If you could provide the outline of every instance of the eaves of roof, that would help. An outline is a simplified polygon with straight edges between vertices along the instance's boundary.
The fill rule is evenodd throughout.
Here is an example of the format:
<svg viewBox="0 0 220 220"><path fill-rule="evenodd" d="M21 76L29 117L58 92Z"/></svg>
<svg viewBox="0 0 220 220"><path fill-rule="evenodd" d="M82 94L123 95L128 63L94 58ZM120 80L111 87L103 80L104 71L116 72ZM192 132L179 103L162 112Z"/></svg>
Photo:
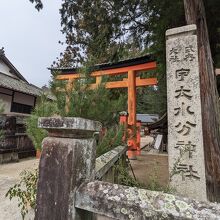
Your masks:
<svg viewBox="0 0 220 220"><path fill-rule="evenodd" d="M28 82L21 74L9 60L5 55L4 53L0 53L0 59L2 59L8 66L18 78L26 82L27 84Z"/></svg>
<svg viewBox="0 0 220 220"><path fill-rule="evenodd" d="M155 59L153 55L149 54L147 55L130 59L122 60L118 62L112 63L113 62L98 64L91 68L93 72L94 71L105 70L117 68L133 66L134 65L142 64L147 62L151 62L155 61ZM53 68L47 68L53 72L59 72L59 74L72 74L77 73L77 68L75 67L55 67Z"/></svg>
<svg viewBox="0 0 220 220"><path fill-rule="evenodd" d="M14 78L3 73L0 73L0 87L6 88L11 90L20 92L31 95L36 96L40 96L42 92L41 89L28 83L27 82L20 79Z"/></svg>

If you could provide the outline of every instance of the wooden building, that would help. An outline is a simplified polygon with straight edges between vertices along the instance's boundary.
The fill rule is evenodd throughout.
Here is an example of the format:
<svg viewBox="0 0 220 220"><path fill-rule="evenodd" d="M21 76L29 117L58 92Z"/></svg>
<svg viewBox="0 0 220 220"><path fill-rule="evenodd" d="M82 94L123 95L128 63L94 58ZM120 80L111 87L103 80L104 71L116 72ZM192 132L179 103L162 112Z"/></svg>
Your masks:
<svg viewBox="0 0 220 220"><path fill-rule="evenodd" d="M41 94L41 89L29 83L28 82L19 72L9 60L5 55L4 51L2 48L0 51L0 101L1 99L4 105L4 114L11 115L23 115L30 114L32 109L35 105L37 97Z"/></svg>
<svg viewBox="0 0 220 220"><path fill-rule="evenodd" d="M9 60L6 56L3 47L0 51L0 102L4 107L4 111L0 118L0 129L4 129L4 139L0 141L0 163L15 161L22 157L33 155L35 155L35 149L31 141L26 134L25 130L25 120L29 115L34 107L36 103L37 99L42 93L41 89L29 83L21 74Z"/></svg>

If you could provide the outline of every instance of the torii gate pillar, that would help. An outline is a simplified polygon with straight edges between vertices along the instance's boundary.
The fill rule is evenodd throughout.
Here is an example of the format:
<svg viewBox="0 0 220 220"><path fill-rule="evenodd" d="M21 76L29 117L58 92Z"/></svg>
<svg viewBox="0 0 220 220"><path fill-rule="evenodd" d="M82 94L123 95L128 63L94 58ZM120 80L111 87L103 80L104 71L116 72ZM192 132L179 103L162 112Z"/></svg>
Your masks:
<svg viewBox="0 0 220 220"><path fill-rule="evenodd" d="M135 125L136 125L136 75L134 71L128 71L128 115L128 125L132 126Z"/></svg>
<svg viewBox="0 0 220 220"><path fill-rule="evenodd" d="M135 131L136 133L136 75L135 71L131 70L129 71L128 72L128 132L129 130L128 145L129 149L128 150L128 155L129 159L136 159L137 143L136 136Z"/></svg>
<svg viewBox="0 0 220 220"><path fill-rule="evenodd" d="M90 85L89 89L95 89L101 82L101 77L109 75L110 76L125 74L128 74L128 77L123 79L122 81L111 81L105 83L105 88L109 89L120 88L128 88L128 119L127 124L128 124L127 128L128 132L128 157L135 160L136 156L140 154L140 122L137 126L136 119L136 87L143 86L152 86L157 84L157 78L146 78L136 77L136 73L139 73L143 71L155 70L157 66L155 60L149 55L145 55L147 56L122 61L118 63L114 64L104 64L96 65L97 69L90 74L91 77L96 77L96 83ZM82 77L79 73L77 73L75 68L71 69L67 68L62 68L61 73L65 73L57 76L57 79L64 80L71 80L78 79ZM70 103L67 97L67 107L66 111L68 111ZM60 70L59 68L56 70Z"/></svg>

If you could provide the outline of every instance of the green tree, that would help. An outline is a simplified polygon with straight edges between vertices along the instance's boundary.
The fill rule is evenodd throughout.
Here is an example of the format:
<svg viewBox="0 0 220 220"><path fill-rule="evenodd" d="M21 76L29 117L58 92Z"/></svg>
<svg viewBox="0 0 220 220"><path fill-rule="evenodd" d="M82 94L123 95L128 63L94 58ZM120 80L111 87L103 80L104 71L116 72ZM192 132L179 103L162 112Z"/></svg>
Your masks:
<svg viewBox="0 0 220 220"><path fill-rule="evenodd" d="M65 81L56 80L56 74L55 74L50 84L53 92L56 97L57 107L59 110L58 114L62 116L79 117L96 120L102 122L104 127L110 127L113 125L118 124L119 118L118 119L119 112L127 109L127 102L126 97L122 95L118 95L113 97L111 92L105 88L104 83L95 89L90 89L89 85L92 79L88 76L81 79L75 80L72 85L72 89L69 91ZM87 73L89 70L84 67L84 71L82 68L83 75L88 75ZM67 109L67 104L68 106L68 112Z"/></svg>
<svg viewBox="0 0 220 220"><path fill-rule="evenodd" d="M62 33L64 34L66 39L64 43L68 46L62 54L61 52L61 57L54 65L65 66L76 66L81 64L88 59L93 59L95 63L111 62L140 55L147 53L154 53L158 63L157 77L159 82L157 94L157 99L151 99L147 105L157 105L151 101L160 103L157 107L164 111L166 110L166 96L165 41L165 31L170 28L181 26L186 24L184 11L183 0L169 1L171 0L152 0L148 1L144 0L110 0L106 1L98 0L89 1L85 0L76 0L72 1L66 0L62 0L61 9L60 9ZM217 15L220 8L220 1L216 0L204 0L207 18L211 48L215 67L220 67L220 19ZM40 7L42 7L42 2L39 0L30 0Z"/></svg>
<svg viewBox="0 0 220 220"><path fill-rule="evenodd" d="M157 108L161 107L161 112L165 111L166 107L166 91L165 64L165 39L164 35L167 28L178 26L184 24L184 13L182 0L172 1L167 0L163 1L126 0L120 1L113 0L107 1L96 0L89 2L85 0L67 1L64 0L60 11L61 17L62 32L65 34L67 47L62 58L69 57L69 65L76 65L76 63L81 63L86 59L94 59L96 63L117 61L121 59L130 58L151 52L153 52L159 64L157 74L155 74L159 80L159 84L157 92L157 99L147 99L150 101L145 105L154 105L156 101L160 103ZM148 94L156 92L153 90L148 90Z"/></svg>
<svg viewBox="0 0 220 220"><path fill-rule="evenodd" d="M52 116L52 115L57 113L57 106L55 102L49 101L48 101L46 96L42 95L40 98L40 101L36 106L34 110L31 114L30 117L27 118L26 123L26 130L28 135L31 139L32 140L35 147L37 149L41 150L41 144L43 140L47 135L47 134L46 130L38 128L38 118L41 117L47 117Z"/></svg>
<svg viewBox="0 0 220 220"><path fill-rule="evenodd" d="M184 13L183 0L178 0L174 1L166 0L162 1L158 0L152 0L148 1L142 0L110 0L106 1L96 0L89 1L83 0L62 0L60 11L61 19L62 33L65 34L67 47L62 56L69 60L68 65L74 64L82 61L84 57L93 56L99 59L100 62L109 61L120 58L128 55L127 51L134 52L134 56L140 53L140 51L150 51L154 53L158 52L156 57L164 55L165 40L164 35L166 29L186 24ZM207 17L208 28L213 57L216 66L220 67L220 17L216 16L220 8L220 1L216 0L204 0ZM37 10L43 9L43 1L39 0L28 0L34 4Z"/></svg>
<svg viewBox="0 0 220 220"><path fill-rule="evenodd" d="M69 65L74 65L78 62L81 62L89 57L95 57L97 62L115 61L129 57L136 56L145 53L154 53L158 63L158 76L159 81L157 97L157 101L161 103L161 108L166 110L166 96L165 41L165 31L170 28L181 26L186 24L184 11L183 0L178 0L174 1L166 0L161 1L157 0L152 0L148 1L142 0L124 0L120 1L114 0L105 1L97 0L90 1L82 0L77 0L73 1L63 0L60 12L61 18L62 32L65 34L67 47L63 55L64 57L68 55L69 59ZM220 39L219 34L219 17L215 16L218 12L220 8L218 0L205 0L204 2L206 7L208 26L210 34L210 39L213 56L216 66L218 66L220 61L219 43Z"/></svg>

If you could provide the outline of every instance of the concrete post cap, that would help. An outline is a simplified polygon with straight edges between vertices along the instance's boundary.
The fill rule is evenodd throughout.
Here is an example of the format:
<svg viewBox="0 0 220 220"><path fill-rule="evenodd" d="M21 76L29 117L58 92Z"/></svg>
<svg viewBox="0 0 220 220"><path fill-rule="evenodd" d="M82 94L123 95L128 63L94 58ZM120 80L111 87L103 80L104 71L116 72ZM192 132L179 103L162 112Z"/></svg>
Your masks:
<svg viewBox="0 0 220 220"><path fill-rule="evenodd" d="M60 136L62 132L62 136L64 136L65 132L67 137L68 136L76 134L82 134L80 135L86 134L90 134L94 132L98 132L101 131L102 125L100 122L82 118L76 117L42 117L38 119L38 127L41 128L48 130L49 132L49 136ZM52 134L54 135L50 135L50 134Z"/></svg>

